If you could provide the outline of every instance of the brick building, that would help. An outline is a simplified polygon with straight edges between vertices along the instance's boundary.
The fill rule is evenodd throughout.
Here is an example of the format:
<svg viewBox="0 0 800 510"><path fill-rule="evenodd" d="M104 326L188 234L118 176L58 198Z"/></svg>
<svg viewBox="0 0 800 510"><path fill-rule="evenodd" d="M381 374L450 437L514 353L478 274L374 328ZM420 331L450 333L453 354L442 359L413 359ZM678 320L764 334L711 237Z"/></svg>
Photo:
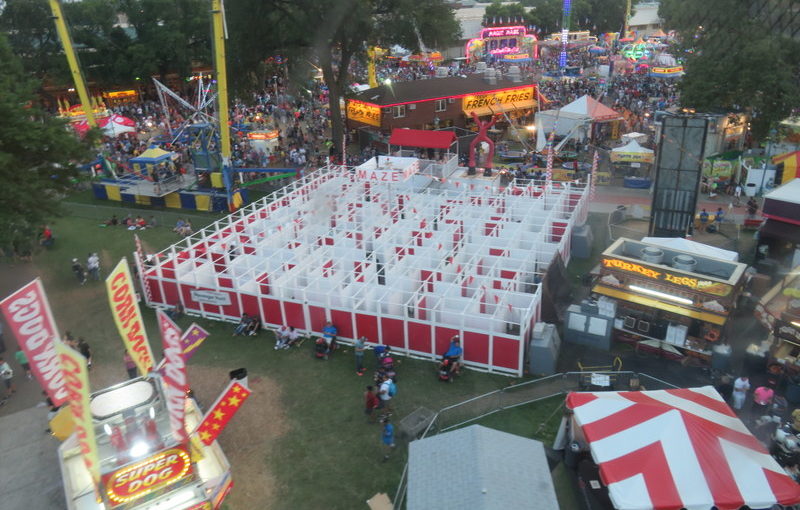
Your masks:
<svg viewBox="0 0 800 510"><path fill-rule="evenodd" d="M469 128L473 123L470 113L475 112L480 118L504 112L510 118L532 116L537 103L537 88L535 84L501 79L489 80L480 75L470 75L466 77L448 77L395 83L366 90L348 97L346 101L347 126L349 130L366 129L386 135L396 128L427 129L439 129L448 127Z"/></svg>

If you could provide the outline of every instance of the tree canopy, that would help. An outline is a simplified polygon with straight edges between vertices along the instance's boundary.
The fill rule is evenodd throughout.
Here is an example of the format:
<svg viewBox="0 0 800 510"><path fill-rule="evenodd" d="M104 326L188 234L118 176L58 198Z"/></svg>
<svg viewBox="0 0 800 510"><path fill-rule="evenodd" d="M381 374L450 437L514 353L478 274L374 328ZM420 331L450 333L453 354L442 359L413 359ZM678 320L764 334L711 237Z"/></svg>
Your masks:
<svg viewBox="0 0 800 510"><path fill-rule="evenodd" d="M233 56L230 78L235 88L242 90L263 86L263 82L258 84L259 73L255 72L266 58L277 53L289 54L296 61L312 63L320 68L329 91L329 103L332 121L332 135L336 148L340 147L344 132L340 101L352 80L348 69L354 59L364 58L367 47L374 45L385 47L397 44L415 51L423 48L443 48L458 39L460 30L451 7L442 0L314 0L244 0L227 5L229 31L236 34L228 46L228 54ZM262 35L255 40L247 35L259 33L263 20L253 13L263 13L270 23L282 28Z"/></svg>
<svg viewBox="0 0 800 510"><path fill-rule="evenodd" d="M767 29L757 17L752 16L745 4L736 0L708 0L700 5L692 0L662 0L659 12L667 28L677 30L681 38L675 49L676 54L684 56L685 75L680 83L681 101L684 106L711 112L745 111L751 114L753 135L758 139L762 138L780 121L800 105L800 44Z"/></svg>
<svg viewBox="0 0 800 510"><path fill-rule="evenodd" d="M188 75L194 61L210 63L210 23L209 6L206 0L82 0L78 2L64 2L62 6L86 80L105 86L132 83L135 78L147 79L152 75L163 76L172 72L182 76ZM0 16L0 31L6 33L14 52L21 57L24 68L34 76L56 85L66 85L72 83L47 0L8 0Z"/></svg>
<svg viewBox="0 0 800 510"><path fill-rule="evenodd" d="M23 69L20 60L14 54L4 35L0 34L0 65L4 71L0 75L0 140L0 179L4 183L0 188L0 245L7 247L13 243L30 238L34 230L58 213L60 194L69 189L76 174L75 162L86 161L90 154L89 149L92 136L82 142L69 132L64 121L42 112L37 106L34 91L36 84Z"/></svg>

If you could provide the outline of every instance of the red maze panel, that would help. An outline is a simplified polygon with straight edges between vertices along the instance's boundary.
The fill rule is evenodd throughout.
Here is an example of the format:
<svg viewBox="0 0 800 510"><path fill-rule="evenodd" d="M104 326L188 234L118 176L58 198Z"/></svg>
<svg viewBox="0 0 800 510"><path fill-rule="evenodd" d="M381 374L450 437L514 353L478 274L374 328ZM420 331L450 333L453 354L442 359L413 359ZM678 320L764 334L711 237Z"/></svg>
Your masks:
<svg viewBox="0 0 800 510"><path fill-rule="evenodd" d="M238 300L238 294L234 292L227 292L230 298L230 305L228 305L221 307L223 314L228 317L233 318L241 318L241 313Z"/></svg>
<svg viewBox="0 0 800 510"><path fill-rule="evenodd" d="M325 308L314 306L308 306L309 312L310 322L311 320L310 328L312 331L321 332L324 326L326 321L326 317Z"/></svg>
<svg viewBox="0 0 800 510"><path fill-rule="evenodd" d="M167 304L161 294L161 291L158 280L155 278L145 278L145 284L149 291L151 302L159 304Z"/></svg>
<svg viewBox="0 0 800 510"><path fill-rule="evenodd" d="M455 335L459 334L458 330L450 328L436 327L435 330L435 353L438 355L443 355L448 350L450 339ZM462 348L463 346L463 340L462 342Z"/></svg>
<svg viewBox="0 0 800 510"><path fill-rule="evenodd" d="M284 321L283 314L281 308L280 301L273 299L261 298L261 303L263 310L263 320L269 324L276 325L281 325L285 324L289 326L293 326L299 329L305 329L304 322L300 322L296 324L288 321ZM299 304L300 308L300 316L302 320L302 306ZM288 308L287 310L287 316L288 314Z"/></svg>
<svg viewBox="0 0 800 510"><path fill-rule="evenodd" d="M241 301L242 305L241 312L246 313L250 316L261 316L260 309L257 297L247 294L241 294ZM262 320L264 319L262 316Z"/></svg>
<svg viewBox="0 0 800 510"><path fill-rule="evenodd" d="M465 361L488 364L489 339L489 335L471 332L464 332L462 340L462 347L464 352L463 356Z"/></svg>
<svg viewBox="0 0 800 510"><path fill-rule="evenodd" d="M431 325L409 321L408 324L408 349L426 353L431 353Z"/></svg>
<svg viewBox="0 0 800 510"><path fill-rule="evenodd" d="M308 330L308 326L305 321L303 310L303 305L299 303L289 302L284 302L285 316L285 323L289 326L293 326L297 329Z"/></svg>
<svg viewBox="0 0 800 510"><path fill-rule="evenodd" d="M356 330L355 334L360 337L361 336L367 337L367 342L378 343L379 339L379 333L377 317L371 315L355 314L356 320Z"/></svg>
<svg viewBox="0 0 800 510"><path fill-rule="evenodd" d="M390 346L400 348L405 348L403 321L398 319L381 318L381 324L383 343Z"/></svg>
<svg viewBox="0 0 800 510"><path fill-rule="evenodd" d="M512 338L502 337L495 336L493 348L493 365L513 369L519 369L519 344L520 340Z"/></svg>
<svg viewBox="0 0 800 510"><path fill-rule="evenodd" d="M178 287L175 282L167 281L162 280L161 285L163 289L164 293L165 304L171 305L173 306L179 302L179 296Z"/></svg>
<svg viewBox="0 0 800 510"><path fill-rule="evenodd" d="M355 332L352 323L352 316L351 312L338 310L331 310L331 318L333 325L337 327L338 331L338 336L343 338L354 339L355 337Z"/></svg>

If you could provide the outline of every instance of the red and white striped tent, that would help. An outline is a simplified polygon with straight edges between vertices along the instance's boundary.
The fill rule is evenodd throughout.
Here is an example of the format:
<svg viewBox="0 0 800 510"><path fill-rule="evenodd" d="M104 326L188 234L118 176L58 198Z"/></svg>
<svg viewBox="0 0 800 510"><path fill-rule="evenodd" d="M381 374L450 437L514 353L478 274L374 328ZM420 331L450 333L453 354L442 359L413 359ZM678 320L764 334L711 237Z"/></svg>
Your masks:
<svg viewBox="0 0 800 510"><path fill-rule="evenodd" d="M566 403L573 412L573 435L589 445L594 462L599 466L601 479L608 488L611 500L617 510L666 509L708 510L714 507L723 510L738 509L747 504L750 508L769 508L776 503L787 505L800 503L800 488L776 462L711 386L698 388L633 392L569 393Z"/></svg>

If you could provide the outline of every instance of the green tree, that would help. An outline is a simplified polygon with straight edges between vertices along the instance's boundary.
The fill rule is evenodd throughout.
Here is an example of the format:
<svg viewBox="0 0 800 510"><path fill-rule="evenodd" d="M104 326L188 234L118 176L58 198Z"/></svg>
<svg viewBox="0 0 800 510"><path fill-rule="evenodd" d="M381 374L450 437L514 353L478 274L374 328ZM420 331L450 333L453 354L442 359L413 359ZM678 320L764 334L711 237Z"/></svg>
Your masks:
<svg viewBox="0 0 800 510"><path fill-rule="evenodd" d="M675 48L676 54L684 55L685 75L680 83L681 103L696 110L713 112L748 111L752 118L751 126L755 139L762 139L768 131L800 104L800 44L766 29L748 10L746 5L736 0L708 0L699 7L691 0L663 0L659 12L667 28L677 30L682 38Z"/></svg>
<svg viewBox="0 0 800 510"><path fill-rule="evenodd" d="M119 8L133 30L130 34L117 32L115 35L123 45L127 36L126 57L130 72L135 78L146 78L154 75L162 78L171 73L176 73L180 77L188 76L194 62L210 63L210 2L206 0L120 0Z"/></svg>
<svg viewBox="0 0 800 510"><path fill-rule="evenodd" d="M0 246L7 247L16 242L30 240L34 230L58 213L60 196L69 189L76 174L76 162L85 161L90 154L89 149L94 136L81 142L68 129L64 121L43 113L36 105L34 91L36 84L23 69L19 58L15 56L5 36L0 33L0 65L4 71L0 75L0 140L0 177L4 185L0 188Z"/></svg>
<svg viewBox="0 0 800 510"><path fill-rule="evenodd" d="M502 3L498 0L496 0L487 7L482 22L483 26L488 26L500 24L515 24L524 22L527 18L527 9L520 3Z"/></svg>
<svg viewBox="0 0 800 510"><path fill-rule="evenodd" d="M572 0L570 28L572 31L583 30L588 30L594 34L609 32L617 32L623 29L626 0ZM536 26L547 34L561 30L563 0L523 0L523 4L532 8L528 13L528 23Z"/></svg>

